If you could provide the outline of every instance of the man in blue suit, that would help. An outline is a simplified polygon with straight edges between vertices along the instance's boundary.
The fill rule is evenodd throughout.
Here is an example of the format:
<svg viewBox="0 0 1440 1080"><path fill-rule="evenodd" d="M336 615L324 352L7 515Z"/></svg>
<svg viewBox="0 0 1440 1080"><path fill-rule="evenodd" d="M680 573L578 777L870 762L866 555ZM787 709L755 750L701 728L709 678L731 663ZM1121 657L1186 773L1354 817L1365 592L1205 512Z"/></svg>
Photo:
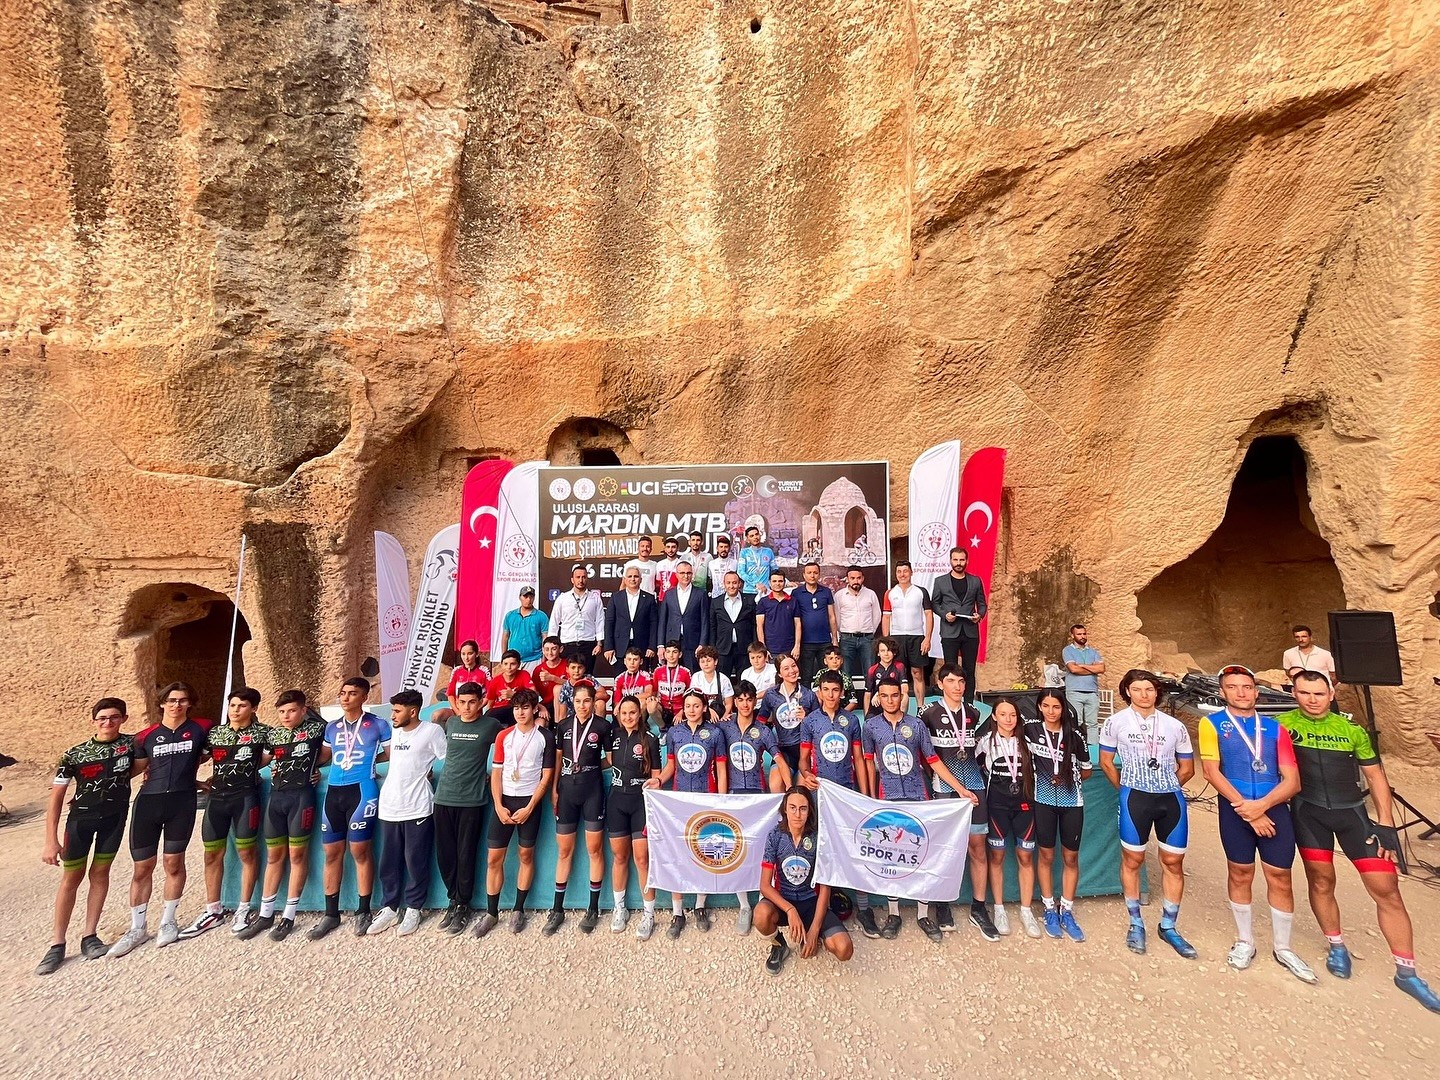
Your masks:
<svg viewBox="0 0 1440 1080"><path fill-rule="evenodd" d="M622 590L612 594L605 612L603 645L605 658L613 665L617 655L622 655L632 646L640 649L645 658L645 668L652 668L655 664L658 617L658 604L652 595L641 588L641 572L639 567L632 564L624 572Z"/></svg>
<svg viewBox="0 0 1440 1080"><path fill-rule="evenodd" d="M696 669L695 650L701 645L710 643L709 599L703 590L693 587L693 569L689 563L681 562L675 567L676 587L667 591L660 607L657 642L679 641L681 647L682 663L692 671Z"/></svg>

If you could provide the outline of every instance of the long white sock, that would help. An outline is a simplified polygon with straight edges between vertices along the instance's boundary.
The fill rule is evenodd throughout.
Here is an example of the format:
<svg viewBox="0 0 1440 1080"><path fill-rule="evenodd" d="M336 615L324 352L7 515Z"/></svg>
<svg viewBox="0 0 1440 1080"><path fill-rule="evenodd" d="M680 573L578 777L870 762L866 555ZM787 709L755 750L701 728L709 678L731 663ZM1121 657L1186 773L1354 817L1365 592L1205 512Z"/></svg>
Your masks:
<svg viewBox="0 0 1440 1080"><path fill-rule="evenodd" d="M899 899L887 899L888 911L890 915L899 916Z"/></svg>
<svg viewBox="0 0 1440 1080"><path fill-rule="evenodd" d="M746 911L750 911L752 906L748 892L742 892L736 894L740 909Z"/></svg>
<svg viewBox="0 0 1440 1080"><path fill-rule="evenodd" d="M684 912L683 896L679 894L675 894L672 898L672 911L675 916L683 918Z"/></svg>
<svg viewBox="0 0 1440 1080"><path fill-rule="evenodd" d="M926 903L917 901L917 919L925 919L929 917L929 905Z"/></svg>
<svg viewBox="0 0 1440 1080"><path fill-rule="evenodd" d="M145 929L146 925L148 904L140 904L132 907L132 929Z"/></svg>
<svg viewBox="0 0 1440 1080"><path fill-rule="evenodd" d="M179 899L175 900L166 900L164 904L162 918L162 923L171 923L176 921L178 913Z"/></svg>
<svg viewBox="0 0 1440 1080"><path fill-rule="evenodd" d="M1283 912L1271 907L1270 911L1273 945L1275 951L1285 951L1291 949L1291 939L1294 917L1294 912Z"/></svg>
<svg viewBox="0 0 1440 1080"><path fill-rule="evenodd" d="M706 907L707 895L709 894L700 894L696 893L696 903L695 905L696 911Z"/></svg>
<svg viewBox="0 0 1440 1080"><path fill-rule="evenodd" d="M1237 928L1238 940L1248 944L1254 945L1252 908L1250 904L1239 905L1231 901L1230 906Z"/></svg>
<svg viewBox="0 0 1440 1080"><path fill-rule="evenodd" d="M1050 911L1055 910L1055 901L1053 896L1041 895L1043 910Z"/></svg>
<svg viewBox="0 0 1440 1080"><path fill-rule="evenodd" d="M613 899L613 907L618 910L626 908L626 895L624 891L612 891Z"/></svg>
<svg viewBox="0 0 1440 1080"><path fill-rule="evenodd" d="M267 896L262 896L259 915L262 917L269 917L273 916L275 907L278 899L278 894L274 894Z"/></svg>
<svg viewBox="0 0 1440 1080"><path fill-rule="evenodd" d="M298 896L287 897L287 901L284 907L282 917L293 921L298 911L298 907L301 898Z"/></svg>
<svg viewBox="0 0 1440 1080"><path fill-rule="evenodd" d="M656 906L656 901L653 899L645 899L643 903L644 910L647 914L654 915Z"/></svg>

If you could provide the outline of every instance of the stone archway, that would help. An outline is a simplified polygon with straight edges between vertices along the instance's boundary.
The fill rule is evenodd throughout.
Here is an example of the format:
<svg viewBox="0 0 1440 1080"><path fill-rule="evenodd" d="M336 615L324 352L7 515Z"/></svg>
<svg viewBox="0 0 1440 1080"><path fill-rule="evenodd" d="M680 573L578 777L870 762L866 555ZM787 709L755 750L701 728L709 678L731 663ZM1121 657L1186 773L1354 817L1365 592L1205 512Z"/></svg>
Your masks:
<svg viewBox="0 0 1440 1080"><path fill-rule="evenodd" d="M1189 557L1162 572L1136 596L1142 633L1150 639L1153 662L1162 667L1194 666L1212 672L1226 662L1239 662L1258 670L1278 669L1283 650L1291 644L1290 625L1302 621L1323 632L1327 611L1346 607L1342 583L1327 541L1321 535L1309 505L1306 462L1299 444L1291 436L1265 436L1252 441L1234 481L1224 517L1210 538Z"/></svg>
<svg viewBox="0 0 1440 1080"><path fill-rule="evenodd" d="M581 417L568 420L554 429L547 442L547 460L552 466L592 466L638 464L643 460L625 430L608 421L592 417Z"/></svg>
<svg viewBox="0 0 1440 1080"><path fill-rule="evenodd" d="M158 688L180 679L193 685L200 699L194 714L209 718L221 718L229 636L235 608L229 597L189 583L164 583L144 586L131 595L122 624L122 636L135 644L135 671L145 693L146 714L154 714ZM236 631L233 685L244 685L243 648L252 635L242 611Z"/></svg>

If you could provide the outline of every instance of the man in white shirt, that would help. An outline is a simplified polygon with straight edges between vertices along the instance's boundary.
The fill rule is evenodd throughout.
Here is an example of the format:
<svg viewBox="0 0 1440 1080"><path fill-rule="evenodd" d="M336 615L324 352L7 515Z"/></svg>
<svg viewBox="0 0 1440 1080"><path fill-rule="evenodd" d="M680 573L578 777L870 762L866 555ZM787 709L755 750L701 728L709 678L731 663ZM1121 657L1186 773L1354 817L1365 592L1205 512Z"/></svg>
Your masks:
<svg viewBox="0 0 1440 1080"><path fill-rule="evenodd" d="M417 931L429 892L434 841L434 796L430 776L434 763L445 759L447 745L443 727L418 720L424 697L417 691L405 690L390 698L392 737L387 775L379 793L378 810L382 844L378 866L383 904L367 931L369 935L381 934L399 921L401 937ZM404 919L400 920L403 888Z"/></svg>
<svg viewBox="0 0 1440 1080"><path fill-rule="evenodd" d="M736 570L737 562L731 555L732 543L729 535L722 535L716 539L716 554L709 559L710 596L717 597L725 592L725 578L728 573Z"/></svg>
<svg viewBox="0 0 1440 1080"><path fill-rule="evenodd" d="M664 557L656 563L655 589L657 600L663 601L665 594L677 584L677 567L686 560L678 555L681 539L667 536L664 541Z"/></svg>
<svg viewBox="0 0 1440 1080"><path fill-rule="evenodd" d="M557 597L550 617L549 633L560 638L563 652L568 655L578 650L584 657L587 675L593 674L595 658L600 654L604 628L604 609L600 594L587 588L588 574L583 564L574 564L571 575L572 590Z"/></svg>
<svg viewBox="0 0 1440 1080"><path fill-rule="evenodd" d="M918 708L923 711L927 691L925 673L934 627L934 614L928 589L912 583L912 567L910 561L902 560L895 564L896 585L886 592L882 606L881 636L893 638L897 644L897 657L911 672Z"/></svg>
<svg viewBox="0 0 1440 1080"><path fill-rule="evenodd" d="M641 536L637 538L638 555L623 565L622 572L633 567L638 568L640 575L640 588L654 597L656 589L656 563L651 557L653 543L650 536Z"/></svg>
<svg viewBox="0 0 1440 1080"><path fill-rule="evenodd" d="M1282 660L1282 667L1288 676L1297 669L1322 672L1334 685L1335 681L1335 668L1332 654L1314 643L1311 628L1303 624L1298 624L1291 628L1296 646L1285 651Z"/></svg>
<svg viewBox="0 0 1440 1080"><path fill-rule="evenodd" d="M690 563L694 571L693 581L695 586L713 595L710 579L710 555L703 547L703 534L698 531L692 531L688 538L688 550L680 557Z"/></svg>
<svg viewBox="0 0 1440 1080"><path fill-rule="evenodd" d="M882 611L878 596L864 584L864 573L859 567L851 565L846 572L846 586L835 593L835 608L845 673L852 689L857 675L863 679L873 662L873 644L875 633L882 621Z"/></svg>

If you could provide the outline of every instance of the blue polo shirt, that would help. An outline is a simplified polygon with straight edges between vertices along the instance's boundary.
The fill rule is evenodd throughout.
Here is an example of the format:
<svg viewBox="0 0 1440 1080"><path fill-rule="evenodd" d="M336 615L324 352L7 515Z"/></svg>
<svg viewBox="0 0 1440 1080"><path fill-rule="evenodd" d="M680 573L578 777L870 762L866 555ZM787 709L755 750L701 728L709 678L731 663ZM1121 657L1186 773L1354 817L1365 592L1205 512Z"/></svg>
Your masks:
<svg viewBox="0 0 1440 1080"><path fill-rule="evenodd" d="M765 618L764 643L774 657L789 652L796 646L794 620L798 613L794 596L788 596L778 600L768 593L755 603L757 615Z"/></svg>
<svg viewBox="0 0 1440 1080"><path fill-rule="evenodd" d="M832 719L822 708L806 714L801 725L801 746L810 748L812 755L812 766L819 777L842 785L852 790L856 789L853 748L861 743L861 723L854 713L842 710Z"/></svg>
<svg viewBox="0 0 1440 1080"><path fill-rule="evenodd" d="M732 719L720 725L725 740L728 756L728 789L730 793L750 793L765 794L769 791L764 764L764 754L769 753L772 760L780 755L774 730L754 716L749 727L742 732L738 719Z"/></svg>
<svg viewBox="0 0 1440 1080"><path fill-rule="evenodd" d="M834 605L834 594L827 586L818 585L813 593L803 584L792 590L791 599L795 602L801 622L801 645L819 645L831 643L830 610Z"/></svg>
<svg viewBox="0 0 1440 1080"><path fill-rule="evenodd" d="M513 649L520 654L522 665L541 660L543 639L547 634L549 618L536 607L527 617L517 608L506 613L501 627L508 633L508 648Z"/></svg>
<svg viewBox="0 0 1440 1080"><path fill-rule="evenodd" d="M1067 664L1072 663L1089 665L1103 662L1099 650L1089 647L1082 648L1071 643L1062 650L1062 661ZM1077 674L1070 672L1067 667L1064 672L1065 687L1068 692L1087 693L1097 692L1099 688L1098 677L1093 674Z"/></svg>

